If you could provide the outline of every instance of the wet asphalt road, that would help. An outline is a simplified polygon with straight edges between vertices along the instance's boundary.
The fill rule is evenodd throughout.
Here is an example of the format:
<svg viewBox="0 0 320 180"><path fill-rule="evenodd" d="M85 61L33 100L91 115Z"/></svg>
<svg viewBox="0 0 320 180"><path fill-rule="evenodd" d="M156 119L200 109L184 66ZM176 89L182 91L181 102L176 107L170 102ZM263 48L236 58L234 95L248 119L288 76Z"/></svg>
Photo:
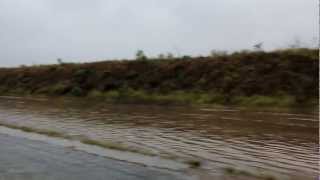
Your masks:
<svg viewBox="0 0 320 180"><path fill-rule="evenodd" d="M70 148L66 148L49 144L42 142L36 141L0 134L0 180L183 180L191 178L179 173L166 170L157 169L140 165L115 160L74 150Z"/></svg>

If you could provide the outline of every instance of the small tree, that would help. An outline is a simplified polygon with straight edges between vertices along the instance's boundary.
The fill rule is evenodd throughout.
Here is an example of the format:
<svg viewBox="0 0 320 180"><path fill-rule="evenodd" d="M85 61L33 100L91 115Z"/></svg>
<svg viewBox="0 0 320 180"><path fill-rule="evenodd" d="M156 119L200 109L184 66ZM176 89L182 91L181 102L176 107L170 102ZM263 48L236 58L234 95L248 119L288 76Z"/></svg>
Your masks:
<svg viewBox="0 0 320 180"><path fill-rule="evenodd" d="M139 60L147 60L147 56L145 54L143 50L138 50L136 53L136 59Z"/></svg>
<svg viewBox="0 0 320 180"><path fill-rule="evenodd" d="M191 60L192 58L192 57L188 55L185 55L180 58L182 60Z"/></svg>
<svg viewBox="0 0 320 180"><path fill-rule="evenodd" d="M173 59L174 57L174 55L172 53L168 52L167 55L167 57L165 58L169 59Z"/></svg>
<svg viewBox="0 0 320 180"><path fill-rule="evenodd" d="M64 63L61 58L58 58L57 60L58 64L63 64Z"/></svg>
<svg viewBox="0 0 320 180"><path fill-rule="evenodd" d="M261 43L256 44L253 46L256 51L262 51L263 49L263 42L259 42Z"/></svg>
<svg viewBox="0 0 320 180"><path fill-rule="evenodd" d="M158 58L161 59L165 59L165 55L161 53L161 54L158 55Z"/></svg>
<svg viewBox="0 0 320 180"><path fill-rule="evenodd" d="M293 39L295 40L291 41L293 42L289 44L289 47L293 49L297 49L302 47L302 43L300 39L300 38L297 37Z"/></svg>
<svg viewBox="0 0 320 180"><path fill-rule="evenodd" d="M218 57L222 57L227 55L228 54L227 51L213 50L211 50L210 55L210 56L214 58Z"/></svg>

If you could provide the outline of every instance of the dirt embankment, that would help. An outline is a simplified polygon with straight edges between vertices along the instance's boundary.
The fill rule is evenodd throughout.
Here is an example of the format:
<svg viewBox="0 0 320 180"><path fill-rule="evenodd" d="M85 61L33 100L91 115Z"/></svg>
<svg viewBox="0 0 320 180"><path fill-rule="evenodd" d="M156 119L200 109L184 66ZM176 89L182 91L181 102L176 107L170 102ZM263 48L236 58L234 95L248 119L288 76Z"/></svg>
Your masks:
<svg viewBox="0 0 320 180"><path fill-rule="evenodd" d="M291 104L299 104L314 101L318 98L319 67L318 50L308 49L293 49L269 52L240 52L227 55L221 55L213 57L199 57L195 58L187 57L171 59L153 59L118 61L108 61L80 64L63 63L56 65L47 65L13 68L0 68L0 94L15 94L24 95L28 94L61 95L100 97L115 101L162 101L169 101L223 104L234 104L249 103L253 101L257 104L279 104L278 100Z"/></svg>

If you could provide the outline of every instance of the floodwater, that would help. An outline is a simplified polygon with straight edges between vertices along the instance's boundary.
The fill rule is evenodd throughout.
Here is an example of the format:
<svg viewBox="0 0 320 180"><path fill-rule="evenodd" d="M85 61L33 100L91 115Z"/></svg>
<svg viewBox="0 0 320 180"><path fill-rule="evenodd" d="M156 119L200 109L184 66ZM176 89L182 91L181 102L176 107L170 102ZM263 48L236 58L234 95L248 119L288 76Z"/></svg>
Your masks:
<svg viewBox="0 0 320 180"><path fill-rule="evenodd" d="M25 133L24 137L17 137L17 132L21 136L23 132L6 128L1 128L0 140L1 144L0 149L0 180L103 180L107 179L118 180L147 180L156 178L158 180L194 180L196 179L184 173L151 166L142 166L136 163L130 163L113 159L107 156L99 155L92 153L92 147L79 144L72 143L78 147L76 149L65 147L67 140L57 139L34 134L31 141L30 133ZM55 143L49 143L41 140L34 140L36 139L42 139L45 138L52 142L55 141ZM2 134L3 130L10 134L15 133L11 135ZM91 152L87 152L85 149L89 150ZM108 149L102 149L103 152ZM61 144L59 147L56 143ZM77 149L81 147L83 150Z"/></svg>
<svg viewBox="0 0 320 180"><path fill-rule="evenodd" d="M196 159L202 162L201 171L216 175L223 173L223 169L229 167L254 172L263 172L284 178L297 177L303 177L303 179L315 179L318 175L319 147L318 111L314 109L304 110L300 109L276 111L248 110L240 110L236 108L216 108L204 106L199 107L179 106L133 105L108 104L81 99L61 98L22 98L0 97L0 122L37 128L55 130L72 136L87 137L98 140L124 144L162 155L182 159Z"/></svg>

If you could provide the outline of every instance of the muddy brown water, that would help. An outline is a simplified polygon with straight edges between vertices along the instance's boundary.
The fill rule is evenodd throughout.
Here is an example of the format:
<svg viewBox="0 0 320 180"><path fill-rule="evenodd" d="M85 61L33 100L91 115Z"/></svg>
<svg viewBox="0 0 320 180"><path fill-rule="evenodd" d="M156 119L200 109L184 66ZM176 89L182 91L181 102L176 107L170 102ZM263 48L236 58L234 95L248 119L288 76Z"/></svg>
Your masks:
<svg viewBox="0 0 320 180"><path fill-rule="evenodd" d="M287 178L300 176L306 179L315 179L318 175L319 146L318 113L317 109L298 109L270 111L256 110L241 110L237 108L216 108L208 106L195 107L185 106L173 106L108 104L81 99L59 98L24 98L0 97L0 122L37 128L55 130L72 136L79 137L85 136L94 139L105 141L117 142L163 155L186 159L196 159L202 162L201 170L215 175L223 173L224 168L231 167L252 172L261 172Z"/></svg>

